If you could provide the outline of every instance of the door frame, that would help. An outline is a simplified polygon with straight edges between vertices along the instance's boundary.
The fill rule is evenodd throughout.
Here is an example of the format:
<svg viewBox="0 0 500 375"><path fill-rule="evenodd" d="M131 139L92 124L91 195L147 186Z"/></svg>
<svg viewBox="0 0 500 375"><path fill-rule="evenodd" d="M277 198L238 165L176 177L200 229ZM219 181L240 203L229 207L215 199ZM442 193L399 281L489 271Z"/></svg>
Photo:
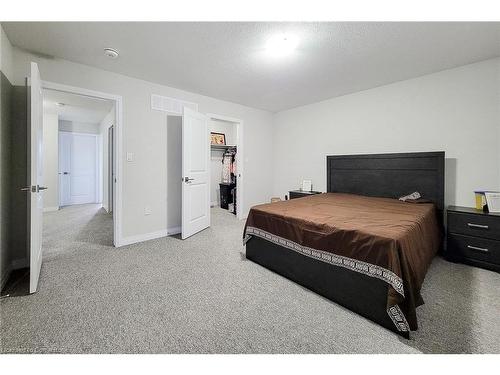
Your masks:
<svg viewBox="0 0 500 375"><path fill-rule="evenodd" d="M115 102L115 121L113 125L115 125L114 131L115 171L115 186L113 198L113 234L114 238L113 242L115 247L119 247L124 245L123 239L122 228L123 219L122 217L123 207L122 203L123 191L123 163L122 159L123 147L123 101L122 96L61 84L42 80L42 88L69 93L100 99L110 100Z"/></svg>
<svg viewBox="0 0 500 375"><path fill-rule="evenodd" d="M103 179L106 178L108 182L107 183L108 188L106 193L103 190L103 195L107 193L107 199L108 205L107 210L108 214L113 212L114 195L113 188L113 183L114 149L114 124L113 124L107 128L108 136L107 140L108 142L107 148L108 152L107 159L108 157L108 172L107 176L103 176ZM104 154L103 157L104 160Z"/></svg>
<svg viewBox="0 0 500 375"><path fill-rule="evenodd" d="M96 146L96 154L95 179L95 187L94 185L95 193L95 202L92 203L98 203L102 201L101 197L102 183L100 177L102 174L102 163L103 159L101 155L101 138L100 134L88 133L78 132L74 132L62 130L58 130L58 146L59 148L58 153L59 156L60 152L60 140L61 142L60 134L63 133L94 137ZM61 178L59 178L59 207L62 207L62 199ZM59 168L58 169L58 173L60 173Z"/></svg>
<svg viewBox="0 0 500 375"><path fill-rule="evenodd" d="M236 130L237 140L236 144L237 148L237 178L236 191L237 203L237 212L236 217L240 220L244 219L243 215L244 211L243 208L244 186L244 144L243 140L244 134L244 122L240 119L218 114L212 113L207 113L208 120L216 120L230 122L236 124Z"/></svg>

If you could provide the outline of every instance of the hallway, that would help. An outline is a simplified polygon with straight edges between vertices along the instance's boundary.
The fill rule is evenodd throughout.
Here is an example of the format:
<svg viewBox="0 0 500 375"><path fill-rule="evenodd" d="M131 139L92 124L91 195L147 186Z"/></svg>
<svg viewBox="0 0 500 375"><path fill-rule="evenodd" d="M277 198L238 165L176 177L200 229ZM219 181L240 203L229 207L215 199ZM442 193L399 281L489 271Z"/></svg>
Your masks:
<svg viewBox="0 0 500 375"><path fill-rule="evenodd" d="M43 250L44 262L48 260L55 254L72 252L80 249L91 250L102 246L113 247L113 224L112 215L107 213L99 204L85 204L62 207L59 211L43 213Z"/></svg>

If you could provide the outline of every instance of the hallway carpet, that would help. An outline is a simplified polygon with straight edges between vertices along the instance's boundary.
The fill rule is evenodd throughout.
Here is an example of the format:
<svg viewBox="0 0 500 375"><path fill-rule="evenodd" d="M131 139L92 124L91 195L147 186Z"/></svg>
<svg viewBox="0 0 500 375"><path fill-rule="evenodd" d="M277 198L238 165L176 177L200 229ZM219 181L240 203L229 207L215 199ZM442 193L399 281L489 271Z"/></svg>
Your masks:
<svg viewBox="0 0 500 375"><path fill-rule="evenodd" d="M419 353L500 353L500 274L463 265L449 263L440 258L434 260L423 287L423 294L426 304L417 309L420 327L408 341L369 321L246 259L242 242L243 222L220 208L212 208L212 227L184 241L176 237L168 237L118 248L112 247L112 218L96 205L83 205L64 208L44 216L44 258L38 294L1 299L1 352L8 353Z"/></svg>

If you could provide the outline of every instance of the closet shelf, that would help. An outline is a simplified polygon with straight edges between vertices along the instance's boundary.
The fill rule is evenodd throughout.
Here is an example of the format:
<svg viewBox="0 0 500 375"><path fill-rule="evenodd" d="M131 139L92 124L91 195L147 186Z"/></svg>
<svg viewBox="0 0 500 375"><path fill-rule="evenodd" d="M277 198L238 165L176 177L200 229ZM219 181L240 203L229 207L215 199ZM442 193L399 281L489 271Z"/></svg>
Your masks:
<svg viewBox="0 0 500 375"><path fill-rule="evenodd" d="M225 151L229 149L236 148L236 146L232 145L213 145L212 143L211 148L211 150L221 151Z"/></svg>

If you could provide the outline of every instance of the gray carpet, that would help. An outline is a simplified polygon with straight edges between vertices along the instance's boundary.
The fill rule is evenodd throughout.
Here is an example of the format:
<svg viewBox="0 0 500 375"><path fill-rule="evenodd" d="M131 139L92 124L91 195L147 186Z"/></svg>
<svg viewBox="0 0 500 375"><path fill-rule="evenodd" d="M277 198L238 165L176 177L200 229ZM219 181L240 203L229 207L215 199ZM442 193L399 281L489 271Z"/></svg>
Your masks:
<svg viewBox="0 0 500 375"><path fill-rule="evenodd" d="M500 274L435 259L424 284L423 293L426 304L417 310L421 329L406 340L262 267L245 259L241 238L244 223L221 209L212 209L212 227L184 241L173 237L159 239L117 249L111 247L112 219L95 205L73 206L45 215L44 263L42 269L39 293L30 296L1 299L1 352L126 353L343 353L500 353Z"/></svg>

